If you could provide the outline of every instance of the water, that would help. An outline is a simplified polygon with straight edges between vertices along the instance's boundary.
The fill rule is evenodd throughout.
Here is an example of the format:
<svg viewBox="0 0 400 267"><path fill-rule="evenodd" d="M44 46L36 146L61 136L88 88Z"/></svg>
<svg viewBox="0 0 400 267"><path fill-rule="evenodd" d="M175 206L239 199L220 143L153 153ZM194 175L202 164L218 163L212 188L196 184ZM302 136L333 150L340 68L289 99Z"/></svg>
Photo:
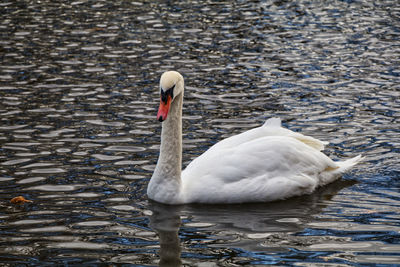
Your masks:
<svg viewBox="0 0 400 267"><path fill-rule="evenodd" d="M4 266L93 265L183 265L187 266L288 265L397 265L400 261L400 171L399 167L400 91L400 9L395 1L239 1L235 3L216 1L153 2L109 1L44 1L7 1L0 3L0 234L0 261ZM160 125L155 119L158 103L158 80L161 73L172 68L184 74L186 85L184 112L184 165L221 139L259 125L272 116L280 117L287 128L331 142L325 152L335 159L351 157L362 153L367 159L336 183L321 189L313 195L276 203L207 206L197 205L170 207L148 201L145 192L158 156ZM19 194L34 202L21 205L12 205L9 200Z"/></svg>

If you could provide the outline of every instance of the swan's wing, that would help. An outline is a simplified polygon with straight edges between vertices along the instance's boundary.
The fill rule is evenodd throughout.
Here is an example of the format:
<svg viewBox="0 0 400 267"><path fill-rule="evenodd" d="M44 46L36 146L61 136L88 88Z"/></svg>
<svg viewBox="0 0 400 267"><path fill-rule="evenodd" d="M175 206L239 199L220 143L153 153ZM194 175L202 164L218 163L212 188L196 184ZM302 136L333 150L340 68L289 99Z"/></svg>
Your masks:
<svg viewBox="0 0 400 267"><path fill-rule="evenodd" d="M294 132L290 130L281 127L281 120L278 118L271 118L266 121L262 127L263 131L268 135L283 136L289 136L295 138L304 143L320 151L324 150L324 145L328 145L328 142L321 141L315 138L308 136L306 136L300 133Z"/></svg>
<svg viewBox="0 0 400 267"><path fill-rule="evenodd" d="M311 147L321 151L324 149L324 145L329 144L326 142L324 142L309 136L306 136L300 133L294 132L288 129L281 127L281 120L278 118L270 118L260 127L255 128L234 136L225 139L217 143L208 150L220 149L224 149L237 146L249 142L253 141L256 139L262 138L268 136L278 136L285 137L283 136L291 137L295 138Z"/></svg>
<svg viewBox="0 0 400 267"><path fill-rule="evenodd" d="M229 146L214 147L192 161L182 173L183 191L187 202L229 202L260 201L270 201L312 192L319 183L318 175L325 170L336 169L337 165L325 155L319 151L295 138L286 136L268 136L259 138L234 146Z"/></svg>

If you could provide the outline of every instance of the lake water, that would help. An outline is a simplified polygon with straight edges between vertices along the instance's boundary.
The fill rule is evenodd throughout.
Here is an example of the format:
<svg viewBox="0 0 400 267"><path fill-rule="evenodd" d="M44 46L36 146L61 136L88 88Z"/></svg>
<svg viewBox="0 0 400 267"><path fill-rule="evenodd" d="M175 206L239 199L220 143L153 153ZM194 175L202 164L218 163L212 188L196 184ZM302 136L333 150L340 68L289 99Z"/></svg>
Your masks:
<svg viewBox="0 0 400 267"><path fill-rule="evenodd" d="M115 266L125 265L152 266L236 266L240 265L321 266L393 266L400 263L400 9L397 1L235 1L179 1L56 1L1 1L0 6L0 260L1 266ZM161 72L172 69L181 71L186 83L183 126L184 136L184 165L221 139L260 125L269 117L280 117L287 128L330 142L325 151L333 159L344 159L362 154L367 158L341 179L311 195L275 203L236 205L191 205L168 207L147 200L146 188L157 160L161 125L155 118L159 102L158 83ZM34 202L21 205L10 204L10 199L20 195Z"/></svg>

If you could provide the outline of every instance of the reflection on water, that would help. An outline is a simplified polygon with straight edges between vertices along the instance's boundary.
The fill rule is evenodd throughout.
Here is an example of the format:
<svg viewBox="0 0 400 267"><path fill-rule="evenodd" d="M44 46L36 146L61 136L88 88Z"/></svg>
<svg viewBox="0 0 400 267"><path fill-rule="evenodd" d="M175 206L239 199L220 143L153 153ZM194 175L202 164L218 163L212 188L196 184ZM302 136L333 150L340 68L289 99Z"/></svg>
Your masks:
<svg viewBox="0 0 400 267"><path fill-rule="evenodd" d="M400 9L395 1L249 1L229 3L217 1L143 2L121 1L35 1L25 0L0 3L0 196L0 263L6 265L89 265L130 263L148 266L160 264L212 265L275 264L284 265L331 264L335 265L396 264L400 262L399 187L400 72L399 25ZM343 181L356 180L354 185L334 185L314 195L281 203L229 206L196 206L168 207L147 201L145 190L158 156L160 125L156 120L158 78L163 70L175 69L184 74L186 84L183 125L184 131L184 165L221 139L262 124L268 117L279 116L288 128L330 142L325 152L333 158L348 158L362 153L367 159L345 176ZM21 195L34 202L21 205L12 205L9 199Z"/></svg>
<svg viewBox="0 0 400 267"><path fill-rule="evenodd" d="M319 214L335 194L344 188L356 184L351 181L338 181L328 186L319 189L312 195L294 198L289 200L270 203L263 203L228 205L207 205L199 204L180 206L172 206L151 202L149 207L152 212L149 226L156 231L159 237L160 247L160 265L167 266L176 266L180 264L181 248L181 241L178 235L181 224L181 217L186 218L181 230L190 232L194 228L206 228L210 233L204 238L209 240L208 245L215 247L235 247L253 251L288 251L284 248L288 241L284 239L287 233L303 231L313 215ZM279 247L275 244L268 244L273 237L275 242L281 242Z"/></svg>
<svg viewBox="0 0 400 267"><path fill-rule="evenodd" d="M160 247L159 253L160 259L159 266L182 266L181 257L181 249L180 240L178 234L179 228L181 224L180 214L181 206L172 206L160 204L154 202L150 204L150 208L153 213L150 217L150 227L156 231L159 237L159 241Z"/></svg>

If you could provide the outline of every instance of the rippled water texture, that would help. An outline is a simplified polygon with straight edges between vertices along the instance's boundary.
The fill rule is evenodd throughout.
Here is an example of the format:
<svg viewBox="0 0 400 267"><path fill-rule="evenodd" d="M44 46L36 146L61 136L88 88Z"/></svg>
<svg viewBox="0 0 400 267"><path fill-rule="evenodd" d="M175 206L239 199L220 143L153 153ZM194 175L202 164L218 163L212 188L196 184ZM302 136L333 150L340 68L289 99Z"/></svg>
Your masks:
<svg viewBox="0 0 400 267"><path fill-rule="evenodd" d="M75 266L104 264L108 266L123 264L152 265L222 266L270 264L289 265L360 265L371 264L394 265L400 263L400 140L400 7L396 1L238 1L234 3L219 1L142 2L122 1L1 1L0 7L0 265L55 265ZM180 71L186 79L184 114L184 165L221 139L259 125L272 116L279 116L288 128L330 142L325 152L335 159L351 157L361 153L367 158L338 182L322 189L313 195L276 203L223 206L196 205L169 207L147 201L145 190L158 156L161 126L155 119L158 102L158 80L161 72L172 69ZM34 202L19 205L10 203L10 199L20 195Z"/></svg>

